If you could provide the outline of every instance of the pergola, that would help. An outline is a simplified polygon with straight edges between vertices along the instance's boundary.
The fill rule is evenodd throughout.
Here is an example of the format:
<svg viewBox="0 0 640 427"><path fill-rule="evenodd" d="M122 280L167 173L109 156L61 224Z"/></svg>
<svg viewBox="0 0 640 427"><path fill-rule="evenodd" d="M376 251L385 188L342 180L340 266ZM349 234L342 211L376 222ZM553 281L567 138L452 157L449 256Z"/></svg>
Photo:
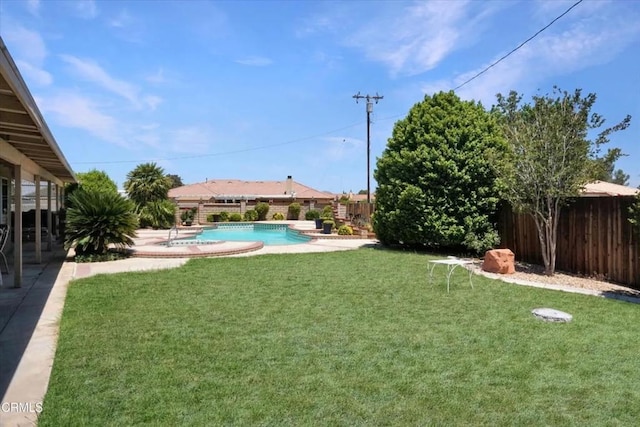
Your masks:
<svg viewBox="0 0 640 427"><path fill-rule="evenodd" d="M52 186L55 185L55 199L61 200L63 184L77 182L74 174L42 116L4 42L0 36L0 177L14 180L15 185L13 201L15 209L13 229L14 271L14 287L20 287L22 280L22 185L23 180L35 182L35 241L36 261L41 262L42 239L41 234L41 182L47 182L47 198L48 224L51 224ZM51 250L52 236L50 231L47 235L47 249ZM10 223L10 209L7 209L5 220Z"/></svg>

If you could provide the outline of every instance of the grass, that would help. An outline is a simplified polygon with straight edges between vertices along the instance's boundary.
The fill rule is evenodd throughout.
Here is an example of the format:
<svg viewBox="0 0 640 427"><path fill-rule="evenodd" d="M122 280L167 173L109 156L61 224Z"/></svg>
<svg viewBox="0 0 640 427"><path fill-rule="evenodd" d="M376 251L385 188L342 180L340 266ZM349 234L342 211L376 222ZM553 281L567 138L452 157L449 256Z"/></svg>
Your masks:
<svg viewBox="0 0 640 427"><path fill-rule="evenodd" d="M433 286L427 283L427 259L425 255L369 249L348 252L192 260L184 267L170 271L96 276L71 283L68 293L54 368L39 425L342 425L634 425L640 417L640 342L636 328L640 321L640 307L631 303L513 285L474 276L474 289L469 288L467 272L458 269L452 278L451 293L446 293L445 269L436 268ZM549 307L572 313L574 321L567 324L545 323L531 316L532 308Z"/></svg>

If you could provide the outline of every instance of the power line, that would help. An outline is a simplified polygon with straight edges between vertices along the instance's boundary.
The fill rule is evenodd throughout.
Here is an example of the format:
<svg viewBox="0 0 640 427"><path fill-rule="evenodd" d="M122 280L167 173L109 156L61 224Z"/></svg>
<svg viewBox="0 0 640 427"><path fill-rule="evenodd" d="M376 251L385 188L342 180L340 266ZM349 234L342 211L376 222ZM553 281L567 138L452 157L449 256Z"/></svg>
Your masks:
<svg viewBox="0 0 640 427"><path fill-rule="evenodd" d="M464 82L453 89L454 92L477 78L518 50L526 44L548 28L568 13L579 4L584 0L579 0L561 14L554 19L548 24L508 53L503 56L499 59L469 79Z"/></svg>
<svg viewBox="0 0 640 427"><path fill-rule="evenodd" d="M332 134L333 133L360 125L360 122L355 122L353 123L342 127L318 134L278 143L255 147L207 154L202 154L164 158L129 160L99 161L92 161L72 162L75 164L109 164L130 163L153 162L159 161L180 160L210 157L214 157L226 155L243 153L258 150L282 146L296 143Z"/></svg>
<svg viewBox="0 0 640 427"><path fill-rule="evenodd" d="M160 161L179 160L208 157L213 157L225 155L236 154L287 145L328 135L335 132L353 127L360 123L353 123L353 124L319 134L274 144L243 149L215 153L154 159L123 160L107 161L92 161L74 162L74 164L108 164L131 163L137 163L153 161ZM496 61L491 64L475 75L453 89L455 91L461 88L477 78L511 55L567 14L584 0L579 0L545 26L538 31L533 35ZM404 114L398 114L398 115L386 117L378 120L386 120L396 118ZM375 97L365 96L360 96L360 98L375 99ZM356 95L354 97L357 101Z"/></svg>

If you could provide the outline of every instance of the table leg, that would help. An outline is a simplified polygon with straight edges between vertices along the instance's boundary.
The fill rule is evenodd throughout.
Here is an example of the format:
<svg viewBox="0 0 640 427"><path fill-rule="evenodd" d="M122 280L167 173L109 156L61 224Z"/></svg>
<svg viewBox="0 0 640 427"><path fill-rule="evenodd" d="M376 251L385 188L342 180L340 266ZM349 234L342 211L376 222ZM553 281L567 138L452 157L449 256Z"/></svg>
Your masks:
<svg viewBox="0 0 640 427"><path fill-rule="evenodd" d="M434 263L430 263L429 276L429 281L433 287L433 272L436 264Z"/></svg>
<svg viewBox="0 0 640 427"><path fill-rule="evenodd" d="M457 266L457 264L453 264L451 265L447 265L448 269L447 282L447 291L449 294L450 288L450 278L453 272Z"/></svg>

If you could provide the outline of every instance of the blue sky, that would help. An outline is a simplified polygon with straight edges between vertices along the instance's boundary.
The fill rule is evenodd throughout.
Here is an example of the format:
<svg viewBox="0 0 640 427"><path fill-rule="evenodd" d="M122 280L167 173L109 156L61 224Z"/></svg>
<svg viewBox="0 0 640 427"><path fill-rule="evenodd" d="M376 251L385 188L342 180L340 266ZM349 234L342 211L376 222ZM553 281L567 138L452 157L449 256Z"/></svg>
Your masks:
<svg viewBox="0 0 640 427"><path fill-rule="evenodd" d="M121 188L128 172L141 163L154 160L169 173L180 175L186 184L212 179L282 180L291 174L295 180L318 189L336 192L366 189L366 105L351 98L356 93L385 96L373 109L371 131L371 172L384 149L395 122L406 116L411 106L435 91L452 89L509 52L571 6L576 1L322 1L108 1L0 0L0 32L58 143L75 172L103 169ZM613 136L610 147L620 147L627 155L616 164L631 176L631 186L640 185L640 1L585 1L511 56L456 92L461 98L479 100L487 107L495 103L495 94L516 90L526 96L549 92L554 84L572 92L576 87L599 95L595 108L612 125L632 114L632 127Z"/></svg>

